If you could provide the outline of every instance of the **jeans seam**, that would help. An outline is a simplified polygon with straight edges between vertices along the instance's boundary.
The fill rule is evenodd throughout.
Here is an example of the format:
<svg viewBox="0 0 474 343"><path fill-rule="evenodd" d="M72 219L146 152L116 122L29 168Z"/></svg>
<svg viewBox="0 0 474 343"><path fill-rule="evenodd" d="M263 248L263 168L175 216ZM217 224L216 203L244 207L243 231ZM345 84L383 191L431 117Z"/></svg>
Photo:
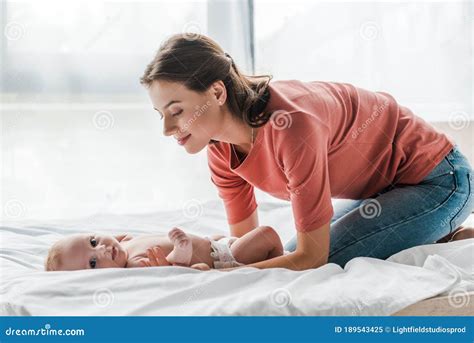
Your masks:
<svg viewBox="0 0 474 343"><path fill-rule="evenodd" d="M450 151L445 157L449 160L453 159L453 160L457 157L455 156L454 155L458 154L459 150L457 149L457 145L453 147Z"/></svg>
<svg viewBox="0 0 474 343"><path fill-rule="evenodd" d="M436 178L442 176L447 175L450 173L445 173L429 178L428 178L431 174L431 173L435 171L435 169L439 167L444 161L450 165L454 172L455 168L451 162L450 159L450 155L453 153L451 152L443 158L435 168L422 180L421 180L419 184L421 184L427 181L429 181Z"/></svg>
<svg viewBox="0 0 474 343"><path fill-rule="evenodd" d="M451 233L453 229L452 224L455 219L457 219L458 215L464 210L468 203L470 198L472 195L472 189L471 187L470 172L466 173L468 183L468 192L467 197L465 201L462 205L459 211L451 218L450 223L450 233Z"/></svg>

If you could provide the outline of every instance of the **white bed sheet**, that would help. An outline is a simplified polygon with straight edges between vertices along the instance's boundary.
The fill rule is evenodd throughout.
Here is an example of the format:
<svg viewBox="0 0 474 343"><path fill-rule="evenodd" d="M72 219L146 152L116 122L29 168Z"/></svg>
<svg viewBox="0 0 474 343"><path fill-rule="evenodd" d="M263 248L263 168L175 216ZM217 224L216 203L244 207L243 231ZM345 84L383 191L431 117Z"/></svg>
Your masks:
<svg viewBox="0 0 474 343"><path fill-rule="evenodd" d="M70 272L43 272L43 263L48 247L60 237L77 232L138 233L165 232L173 226L180 226L189 232L201 235L228 233L221 202L210 202L185 211L163 212L141 215L124 215L102 214L79 220L63 221L2 223L0 240L0 315L194 315L389 315L413 303L440 294L453 294L453 306L457 306L458 297L473 289L473 269L474 239L442 244L427 245L402 251L386 261L369 258L355 258L343 268L330 263L318 269L298 272L282 269L259 270L254 268L245 268L229 272L213 271L203 272L183 267L168 267L89 270ZM290 205L264 203L259 206L261 222L276 227L284 243L294 235Z"/></svg>

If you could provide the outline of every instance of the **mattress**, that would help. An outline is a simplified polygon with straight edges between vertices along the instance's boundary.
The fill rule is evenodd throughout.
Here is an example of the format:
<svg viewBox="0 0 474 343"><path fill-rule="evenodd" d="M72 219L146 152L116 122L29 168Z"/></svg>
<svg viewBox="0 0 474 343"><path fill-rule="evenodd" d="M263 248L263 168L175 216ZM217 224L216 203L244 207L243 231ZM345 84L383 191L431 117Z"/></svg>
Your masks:
<svg viewBox="0 0 474 343"><path fill-rule="evenodd" d="M85 270L69 272L43 272L43 263L49 246L58 239L66 235L83 232L146 234L151 233L165 233L175 225L191 233L199 235L228 234L222 202L207 202L196 207L192 210L166 211L135 215L123 215L104 213L74 220L3 222L0 231L0 315L67 316L85 316L170 315L174 316L235 315L390 315L422 300L437 296L445 296L452 300L452 306L473 306L462 303L463 297L474 290L473 269L474 239L415 247L398 253L385 260L363 257L352 259L344 268L330 263L319 268L303 271L293 271L280 268L261 270L249 267L227 272L217 270L201 271L183 267L165 267ZM260 222L275 227L285 243L294 235L291 207L287 204L264 202L259 205Z"/></svg>

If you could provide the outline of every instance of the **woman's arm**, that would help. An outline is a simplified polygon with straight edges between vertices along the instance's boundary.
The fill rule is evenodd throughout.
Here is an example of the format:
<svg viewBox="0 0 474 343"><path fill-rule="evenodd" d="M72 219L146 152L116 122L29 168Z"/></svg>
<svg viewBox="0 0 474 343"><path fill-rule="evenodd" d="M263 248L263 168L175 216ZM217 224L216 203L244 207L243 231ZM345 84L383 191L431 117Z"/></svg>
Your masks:
<svg viewBox="0 0 474 343"><path fill-rule="evenodd" d="M328 223L318 228L309 228L304 232L298 231L297 236L297 247L296 251L286 255L255 263L240 267L222 269L218 269L221 271L227 271L247 267L253 267L261 269L274 268L285 268L297 271L320 267L327 263L329 254L330 230L330 221Z"/></svg>
<svg viewBox="0 0 474 343"><path fill-rule="evenodd" d="M257 209L254 210L254 211L249 217L242 221L236 224L231 224L230 227L230 232L231 236L237 237L241 237L258 226L259 226L258 213Z"/></svg>

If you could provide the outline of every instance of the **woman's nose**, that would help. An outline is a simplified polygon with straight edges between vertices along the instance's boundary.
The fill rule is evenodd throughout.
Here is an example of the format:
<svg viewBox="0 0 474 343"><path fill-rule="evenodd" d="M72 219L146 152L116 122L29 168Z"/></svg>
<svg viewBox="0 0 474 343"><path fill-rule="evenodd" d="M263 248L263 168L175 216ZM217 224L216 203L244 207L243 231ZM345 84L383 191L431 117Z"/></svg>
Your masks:
<svg viewBox="0 0 474 343"><path fill-rule="evenodd" d="M163 133L166 136L170 136L175 134L177 130L176 126L168 120L164 118Z"/></svg>

